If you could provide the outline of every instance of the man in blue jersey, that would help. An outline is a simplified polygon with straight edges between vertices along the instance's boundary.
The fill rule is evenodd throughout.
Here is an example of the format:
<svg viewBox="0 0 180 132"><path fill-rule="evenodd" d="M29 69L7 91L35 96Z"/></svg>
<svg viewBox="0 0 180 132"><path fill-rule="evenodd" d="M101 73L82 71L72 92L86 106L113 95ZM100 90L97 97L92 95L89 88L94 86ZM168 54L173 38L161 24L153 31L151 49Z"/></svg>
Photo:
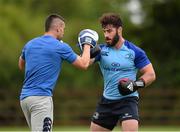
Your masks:
<svg viewBox="0 0 180 132"><path fill-rule="evenodd" d="M95 58L91 60L91 63L98 62L103 76L104 82L104 88L102 97L99 102L97 106L96 110L92 118L91 125L90 127L91 131L111 131L117 124L119 120L123 131L138 131L138 122L139 118L138 111L138 93L137 88L143 88L151 84L155 79L155 73L152 65L150 61L143 50L136 46L131 42L123 38L122 33L122 22L118 14L112 13L106 13L101 16L100 20L103 30L106 42L105 44L100 44L101 52ZM138 70L141 74L141 77L137 77Z"/></svg>
<svg viewBox="0 0 180 132"><path fill-rule="evenodd" d="M75 53L69 45L65 43L61 40L64 34L65 23L63 17L57 14L52 14L47 17L45 24L45 34L41 36L35 38L29 41L24 47L21 55L19 59L19 69L23 70L25 66L25 78L20 96L20 104L28 124L32 131L52 131L53 115L53 103L52 96L55 85L62 67L61 68L63 60L67 61L76 67L83 69L87 69L89 65L90 59L90 47L95 47L96 43L98 39L98 35L95 31L91 30L84 30L81 32L80 45L83 50L81 57Z"/></svg>

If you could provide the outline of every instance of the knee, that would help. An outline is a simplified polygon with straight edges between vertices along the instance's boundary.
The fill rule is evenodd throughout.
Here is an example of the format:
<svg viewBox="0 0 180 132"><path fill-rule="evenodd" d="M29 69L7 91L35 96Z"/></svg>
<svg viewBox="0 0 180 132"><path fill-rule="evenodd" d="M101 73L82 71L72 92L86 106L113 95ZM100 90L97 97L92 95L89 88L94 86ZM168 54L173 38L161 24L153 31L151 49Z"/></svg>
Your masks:
<svg viewBox="0 0 180 132"><path fill-rule="evenodd" d="M122 122L122 131L127 132L137 132L138 130L138 122L139 121L135 120L131 119L133 120L127 120Z"/></svg>

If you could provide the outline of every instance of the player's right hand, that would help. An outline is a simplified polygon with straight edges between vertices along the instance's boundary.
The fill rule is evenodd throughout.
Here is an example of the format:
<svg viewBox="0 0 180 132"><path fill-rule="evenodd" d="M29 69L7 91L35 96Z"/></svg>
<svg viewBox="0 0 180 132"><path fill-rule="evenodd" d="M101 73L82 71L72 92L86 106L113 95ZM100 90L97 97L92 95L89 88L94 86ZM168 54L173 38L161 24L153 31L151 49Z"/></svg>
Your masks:
<svg viewBox="0 0 180 132"><path fill-rule="evenodd" d="M122 78L124 79L119 80L118 88L121 95L126 95L130 94L134 92L140 88L144 88L145 87L145 83L144 80L141 79L136 81L131 80L127 78Z"/></svg>
<svg viewBox="0 0 180 132"><path fill-rule="evenodd" d="M83 51L83 46L84 44L88 44L92 47L90 48L94 48L97 44L99 37L97 32L93 30L89 29L85 29L81 31L80 32L78 36L78 45L81 51Z"/></svg>

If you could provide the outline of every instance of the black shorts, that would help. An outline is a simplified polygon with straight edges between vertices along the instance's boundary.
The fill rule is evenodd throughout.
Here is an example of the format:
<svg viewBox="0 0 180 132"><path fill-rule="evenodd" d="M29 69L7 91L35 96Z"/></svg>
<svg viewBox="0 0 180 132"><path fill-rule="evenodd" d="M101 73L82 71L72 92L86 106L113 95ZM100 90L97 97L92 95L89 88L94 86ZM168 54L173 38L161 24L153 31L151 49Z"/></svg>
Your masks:
<svg viewBox="0 0 180 132"><path fill-rule="evenodd" d="M138 109L138 97L128 97L118 100L109 100L102 97L100 101L97 106L96 111L93 116L91 121L101 126L110 130L114 130L113 129L116 125L118 121L121 121L130 119L134 119L139 120Z"/></svg>

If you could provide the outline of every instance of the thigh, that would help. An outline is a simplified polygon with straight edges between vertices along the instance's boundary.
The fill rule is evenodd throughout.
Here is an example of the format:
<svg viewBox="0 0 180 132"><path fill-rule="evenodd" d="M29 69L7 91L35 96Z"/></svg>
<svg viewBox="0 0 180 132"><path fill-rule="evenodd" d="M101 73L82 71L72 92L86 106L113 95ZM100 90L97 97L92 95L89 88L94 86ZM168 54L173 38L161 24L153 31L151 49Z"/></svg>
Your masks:
<svg viewBox="0 0 180 132"><path fill-rule="evenodd" d="M31 118L29 108L28 108L26 99L20 101L21 108L25 117L26 120L29 127L30 129L31 127Z"/></svg>
<svg viewBox="0 0 180 132"><path fill-rule="evenodd" d="M118 115L114 115L112 111L114 107L115 104L108 103L104 101L104 98L102 98L100 102L99 102L97 106L96 111L92 117L91 128L91 130L96 131L112 130L113 130L113 129L116 125L118 121L119 117Z"/></svg>
<svg viewBox="0 0 180 132"><path fill-rule="evenodd" d="M127 97L129 98L123 99L121 107L120 122L121 120L122 131L138 131L138 122L139 118L138 111L138 99L135 97Z"/></svg>
<svg viewBox="0 0 180 132"><path fill-rule="evenodd" d="M138 107L138 98L136 97L129 97L122 99L122 100L119 106L121 106L117 109L119 109L120 116L119 117L120 121L123 121L133 119L138 121L139 120Z"/></svg>
<svg viewBox="0 0 180 132"><path fill-rule="evenodd" d="M53 117L53 104L52 97L40 96L37 97L33 96L31 100L33 101L30 107L31 111L31 130L34 131L43 131L41 130L47 131L52 129Z"/></svg>
<svg viewBox="0 0 180 132"><path fill-rule="evenodd" d="M95 132L100 131L98 132L103 131L101 132L106 131L107 132L108 131L112 131L99 125L93 122L91 122L90 129L91 132Z"/></svg>

